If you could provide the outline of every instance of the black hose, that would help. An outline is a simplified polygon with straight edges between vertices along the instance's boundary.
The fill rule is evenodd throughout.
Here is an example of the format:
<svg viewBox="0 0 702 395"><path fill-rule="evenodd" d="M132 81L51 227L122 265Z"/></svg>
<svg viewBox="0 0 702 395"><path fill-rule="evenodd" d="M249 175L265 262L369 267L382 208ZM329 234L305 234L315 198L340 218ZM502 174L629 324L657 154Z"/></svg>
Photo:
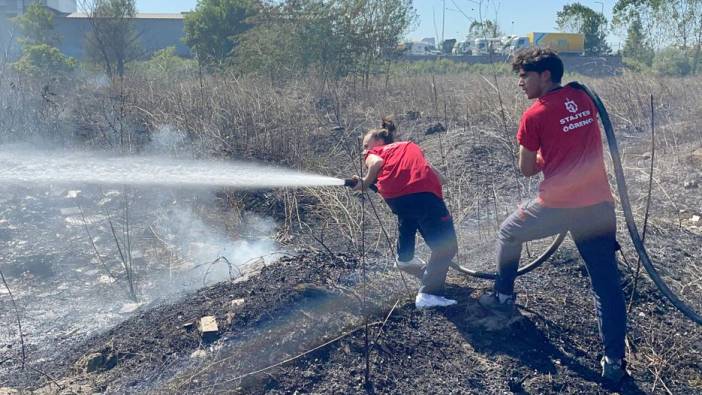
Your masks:
<svg viewBox="0 0 702 395"><path fill-rule="evenodd" d="M624 176L623 168L616 138L612 124L606 109L598 95L586 86L577 82L572 82L567 85L577 89L583 90L593 101L598 110L606 135L611 157L613 162L616 180L621 203L628 230L632 241L639 257L649 275L657 287L661 292L669 301L676 308L687 317L698 324L702 325L702 316L684 302L671 290L660 276L653 264L649 256L637 229L634 219L628 194L628 190Z"/></svg>
<svg viewBox="0 0 702 395"><path fill-rule="evenodd" d="M559 234L555 240L551 244L546 251L534 260L526 265L518 269L517 274L519 276L530 272L538 267L551 257L560 246L566 236L567 232L564 232ZM460 272L477 278L492 280L498 278L496 273L481 272L470 269L452 262L451 267Z"/></svg>

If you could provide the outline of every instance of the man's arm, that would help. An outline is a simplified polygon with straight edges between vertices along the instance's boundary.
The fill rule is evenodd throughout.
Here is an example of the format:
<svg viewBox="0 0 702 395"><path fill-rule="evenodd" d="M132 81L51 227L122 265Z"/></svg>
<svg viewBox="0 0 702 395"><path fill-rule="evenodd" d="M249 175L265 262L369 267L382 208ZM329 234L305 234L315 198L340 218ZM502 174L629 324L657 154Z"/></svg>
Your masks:
<svg viewBox="0 0 702 395"><path fill-rule="evenodd" d="M523 146L520 145L519 158L519 167L523 175L527 177L530 177L540 173L543 167L543 159L540 154L534 151L531 151Z"/></svg>
<svg viewBox="0 0 702 395"><path fill-rule="evenodd" d="M377 181L377 177L384 163L383 159L379 156L373 154L369 154L366 159L365 163L368 169L366 176L361 179L362 182L357 183L357 185L352 189L357 190L361 190L362 187L364 191L367 190L369 186Z"/></svg>

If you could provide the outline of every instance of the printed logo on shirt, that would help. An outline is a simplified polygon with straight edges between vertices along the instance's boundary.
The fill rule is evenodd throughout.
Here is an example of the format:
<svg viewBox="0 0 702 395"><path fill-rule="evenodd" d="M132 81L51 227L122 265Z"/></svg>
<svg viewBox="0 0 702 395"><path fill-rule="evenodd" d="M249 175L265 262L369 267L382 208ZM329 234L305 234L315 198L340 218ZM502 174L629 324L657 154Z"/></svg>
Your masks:
<svg viewBox="0 0 702 395"><path fill-rule="evenodd" d="M576 113L578 111L578 107L576 103L572 100L568 98L567 98L565 103L564 103L567 110L572 113Z"/></svg>
<svg viewBox="0 0 702 395"><path fill-rule="evenodd" d="M591 110L586 110L578 113L578 106L574 101L570 99L566 99L565 104L566 109L572 114L561 119L560 118L560 123L562 126L562 132L569 132L579 128L585 126L592 124L594 120L591 116Z"/></svg>

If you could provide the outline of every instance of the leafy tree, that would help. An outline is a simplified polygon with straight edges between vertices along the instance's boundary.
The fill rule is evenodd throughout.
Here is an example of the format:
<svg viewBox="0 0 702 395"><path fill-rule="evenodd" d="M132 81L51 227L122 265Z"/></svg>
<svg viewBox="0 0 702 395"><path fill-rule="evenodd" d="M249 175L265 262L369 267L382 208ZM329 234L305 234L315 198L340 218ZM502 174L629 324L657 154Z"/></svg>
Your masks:
<svg viewBox="0 0 702 395"><path fill-rule="evenodd" d="M77 62L73 59L64 55L55 47L59 42L59 38L54 29L53 14L38 2L33 2L22 15L13 19L19 27L23 35L18 40L22 45L22 52L20 58L13 65L14 69L21 73L41 80L62 78L75 69Z"/></svg>
<svg viewBox="0 0 702 395"><path fill-rule="evenodd" d="M87 11L90 29L86 37L86 47L89 58L102 65L108 76L123 76L125 71L125 65L130 61L138 58L142 53L139 43L139 36L133 25L133 20L136 14L135 0L85 0L82 7Z"/></svg>
<svg viewBox="0 0 702 395"><path fill-rule="evenodd" d="M692 49L692 73L696 72L701 58L702 44L702 0L618 0L614 7L614 25L620 27L630 27L637 19L641 21L647 40L655 50L668 46L674 46L684 50Z"/></svg>
<svg viewBox="0 0 702 395"><path fill-rule="evenodd" d="M397 44L404 35L414 19L414 13L409 0L290 0L269 5L254 19L255 27L241 35L240 45L233 60L245 71L257 71L266 73L273 77L302 73L314 70L320 73L323 78L334 78L351 74L361 75L366 78L377 65L397 54Z"/></svg>
<svg viewBox="0 0 702 395"><path fill-rule="evenodd" d="M63 54L55 47L45 44L26 44L23 48L21 58L12 66L19 72L37 78L59 78L64 77L75 69L77 65L75 59L68 57Z"/></svg>
<svg viewBox="0 0 702 395"><path fill-rule="evenodd" d="M625 43L623 50L623 55L628 58L649 66L651 65L654 55L654 51L646 39L640 19L634 18L629 26Z"/></svg>
<svg viewBox="0 0 702 395"><path fill-rule="evenodd" d="M201 64L222 64L230 56L237 45L241 35L253 27L251 18L257 15L262 5L258 0L199 0L196 9L185 16L185 42L191 49Z"/></svg>
<svg viewBox="0 0 702 395"><path fill-rule="evenodd" d="M469 27L468 34L469 39L484 38L493 38L502 36L503 34L499 26L496 21L488 20L481 21L473 21Z"/></svg>
<svg viewBox="0 0 702 395"><path fill-rule="evenodd" d="M582 33L585 37L585 53L588 55L593 55L597 56L611 53L611 49L606 41L608 21L604 15L596 12L590 8L579 3L572 3L564 6L562 10L557 13L557 18L556 22L559 29L570 32L577 33Z"/></svg>
<svg viewBox="0 0 702 395"><path fill-rule="evenodd" d="M20 28L23 37L19 39L22 44L45 44L54 46L59 43L58 37L54 30L53 18L54 14L38 2L34 2L28 7L23 15L14 18L14 20Z"/></svg>

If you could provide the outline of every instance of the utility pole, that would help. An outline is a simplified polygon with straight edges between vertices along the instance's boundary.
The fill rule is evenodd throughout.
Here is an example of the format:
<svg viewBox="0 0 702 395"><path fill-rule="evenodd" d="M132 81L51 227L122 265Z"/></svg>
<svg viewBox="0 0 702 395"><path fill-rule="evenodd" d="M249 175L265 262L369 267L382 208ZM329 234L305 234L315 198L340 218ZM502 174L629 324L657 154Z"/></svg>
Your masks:
<svg viewBox="0 0 702 395"><path fill-rule="evenodd" d="M601 15L605 16L604 15L604 1L594 1L594 3L602 5L601 6Z"/></svg>
<svg viewBox="0 0 702 395"><path fill-rule="evenodd" d="M443 43L445 39L444 35L445 31L445 26L446 6L446 0L443 0L442 19L442 28L441 41L440 45L444 46L443 45Z"/></svg>

